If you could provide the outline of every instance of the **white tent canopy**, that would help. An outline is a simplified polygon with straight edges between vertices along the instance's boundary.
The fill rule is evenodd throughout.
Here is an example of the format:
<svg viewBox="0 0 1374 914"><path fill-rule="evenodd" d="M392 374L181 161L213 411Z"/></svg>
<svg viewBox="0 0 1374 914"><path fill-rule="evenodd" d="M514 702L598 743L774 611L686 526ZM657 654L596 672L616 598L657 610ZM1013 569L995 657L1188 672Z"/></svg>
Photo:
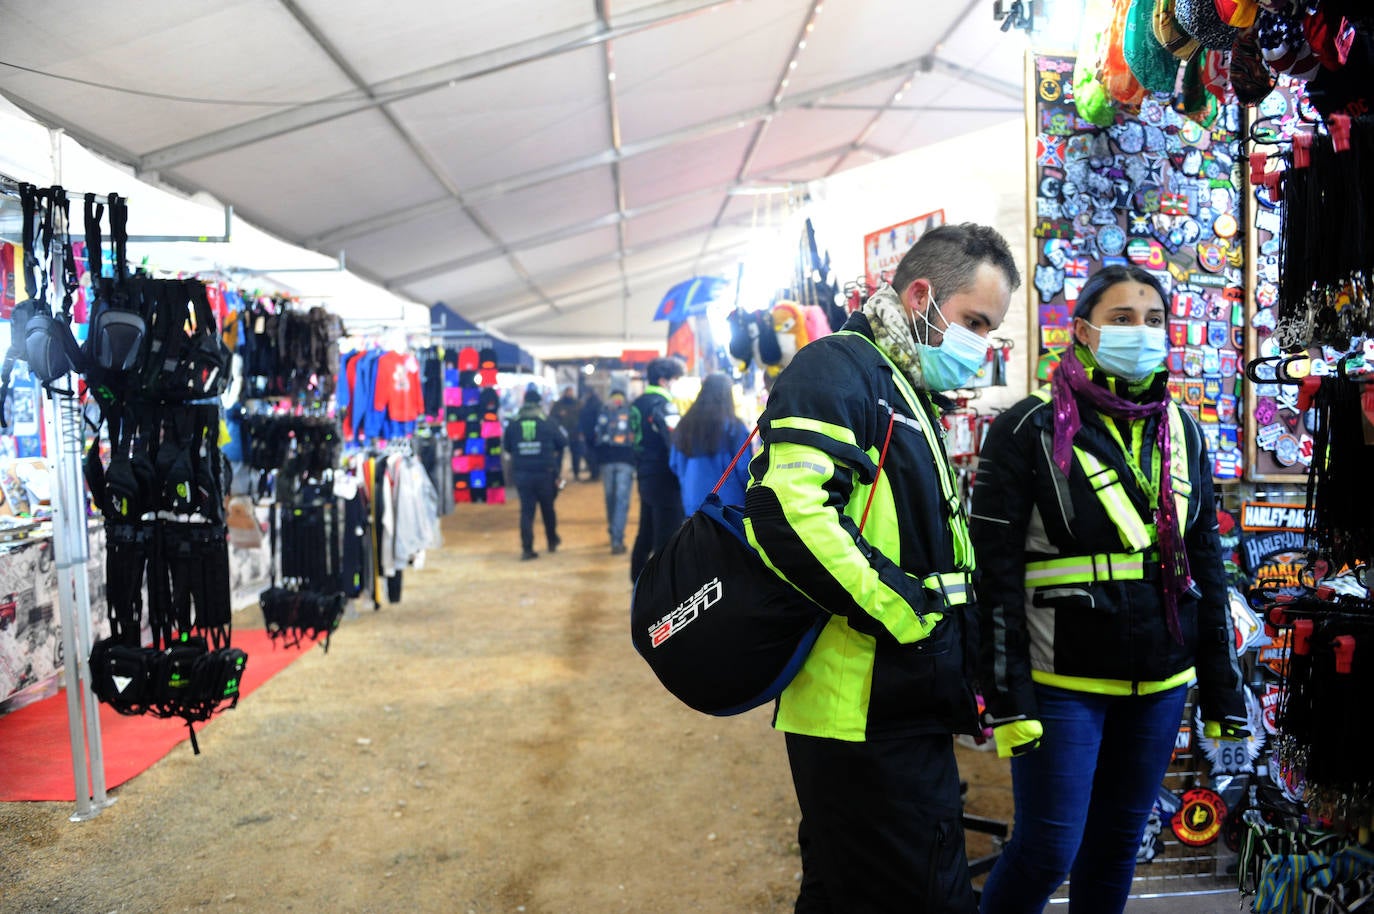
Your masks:
<svg viewBox="0 0 1374 914"><path fill-rule="evenodd" d="M150 0L136 4L0 0L0 93L42 122L129 168L101 174L63 153L63 183L76 190L117 190L115 175L147 177L195 196L184 215L142 193L131 204L131 233L222 235L224 203L275 237L319 253L291 252L265 267L328 270L345 254L348 269L376 283L357 306L371 312L439 301L531 348L661 343L664 328L650 319L665 289L686 276L732 269L780 211L769 191L793 195L811 182L1022 115L1024 34L1000 32L987 0L471 0L456 4L399 0L381 6L361 0ZM274 278L297 289L328 274L282 273ZM13 142L8 117L0 141L0 171Z"/></svg>

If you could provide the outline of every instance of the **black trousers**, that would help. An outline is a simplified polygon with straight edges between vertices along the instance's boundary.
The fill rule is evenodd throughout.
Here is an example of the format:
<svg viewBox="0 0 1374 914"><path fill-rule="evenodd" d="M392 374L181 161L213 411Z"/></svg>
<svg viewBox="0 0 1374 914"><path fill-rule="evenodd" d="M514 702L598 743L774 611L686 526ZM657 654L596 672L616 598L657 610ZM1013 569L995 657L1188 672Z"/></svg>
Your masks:
<svg viewBox="0 0 1374 914"><path fill-rule="evenodd" d="M630 574L632 583L636 580L651 555L661 550L685 520L679 484L675 475L669 473L639 479L638 491L640 502L638 531L631 551Z"/></svg>
<svg viewBox="0 0 1374 914"><path fill-rule="evenodd" d="M958 774L951 735L927 735L858 743L788 733L785 741L802 816L798 832L803 868L802 882L795 909L798 914L977 914L964 844Z"/></svg>
<svg viewBox="0 0 1374 914"><path fill-rule="evenodd" d="M520 532L522 549L527 553L533 551L534 535L534 513L537 505L542 516L547 542L551 545L558 541L556 529L557 525L554 503L557 492L555 477L551 474L532 477L518 477L515 482L520 503Z"/></svg>

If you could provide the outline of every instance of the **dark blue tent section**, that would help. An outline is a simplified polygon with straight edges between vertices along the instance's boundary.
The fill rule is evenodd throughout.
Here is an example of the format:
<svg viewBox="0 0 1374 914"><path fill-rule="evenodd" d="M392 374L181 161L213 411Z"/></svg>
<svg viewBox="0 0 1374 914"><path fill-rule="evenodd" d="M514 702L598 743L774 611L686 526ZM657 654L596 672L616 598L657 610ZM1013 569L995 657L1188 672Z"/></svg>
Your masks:
<svg viewBox="0 0 1374 914"><path fill-rule="evenodd" d="M499 369L505 371L533 371L534 361L531 355L512 342L502 339L483 330L442 302L430 306L432 332L436 337L436 342L442 342L445 346L458 348L469 346L479 349L490 347L495 350Z"/></svg>

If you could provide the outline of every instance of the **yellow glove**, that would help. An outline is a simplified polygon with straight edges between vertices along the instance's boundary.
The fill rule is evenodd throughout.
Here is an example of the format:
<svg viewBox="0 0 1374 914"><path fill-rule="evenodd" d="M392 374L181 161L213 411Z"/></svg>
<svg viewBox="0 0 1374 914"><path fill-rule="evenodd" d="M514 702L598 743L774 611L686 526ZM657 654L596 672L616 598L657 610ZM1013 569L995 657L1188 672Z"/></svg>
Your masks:
<svg viewBox="0 0 1374 914"><path fill-rule="evenodd" d="M1210 739L1226 741L1242 741L1252 736L1247 727L1220 721L1204 721L1204 727L1203 736Z"/></svg>
<svg viewBox="0 0 1374 914"><path fill-rule="evenodd" d="M1025 754L1039 748L1044 726L1037 720L1019 720L995 727L993 733L997 748L997 753L1000 758L1008 758Z"/></svg>

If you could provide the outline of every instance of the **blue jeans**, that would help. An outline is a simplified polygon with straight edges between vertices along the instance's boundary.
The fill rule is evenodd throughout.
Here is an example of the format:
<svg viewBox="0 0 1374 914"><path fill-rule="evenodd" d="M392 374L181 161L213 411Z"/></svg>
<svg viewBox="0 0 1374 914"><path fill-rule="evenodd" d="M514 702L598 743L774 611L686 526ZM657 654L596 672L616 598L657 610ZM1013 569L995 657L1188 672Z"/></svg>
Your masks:
<svg viewBox="0 0 1374 914"><path fill-rule="evenodd" d="M600 469L605 497L606 514L610 539L613 546L620 546L624 544L624 537L634 478L634 468L632 464L621 462L609 462L601 465Z"/></svg>
<svg viewBox="0 0 1374 914"><path fill-rule="evenodd" d="M1070 879L1069 914L1114 914L1124 910L1145 825L1173 751L1186 698L1187 686L1148 696L1106 696L1035 685L1044 732L1041 748L1011 760L1015 826L1010 841L983 886L981 914L1038 914L1067 875Z"/></svg>

